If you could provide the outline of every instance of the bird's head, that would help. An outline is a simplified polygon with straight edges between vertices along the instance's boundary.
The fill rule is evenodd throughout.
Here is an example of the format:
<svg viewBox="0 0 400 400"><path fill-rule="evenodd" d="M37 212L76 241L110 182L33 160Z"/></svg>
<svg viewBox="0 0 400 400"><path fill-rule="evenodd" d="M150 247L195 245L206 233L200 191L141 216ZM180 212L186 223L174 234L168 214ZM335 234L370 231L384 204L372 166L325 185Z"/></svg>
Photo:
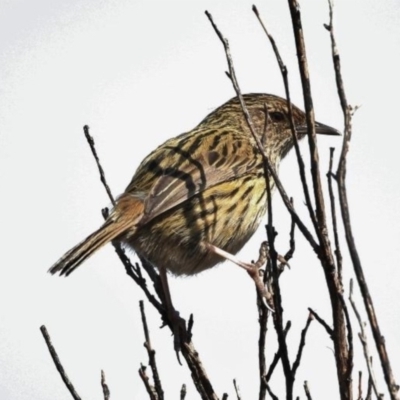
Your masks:
<svg viewBox="0 0 400 400"><path fill-rule="evenodd" d="M285 156L294 144L291 128L288 105L287 100L277 96L268 94L247 94L242 96L248 110L256 132L264 146L267 153L271 160L277 162ZM243 115L243 111L237 97L235 97L220 108L232 113L232 119L235 119L240 125L242 129L248 131L248 126ZM306 114L296 106L292 105L292 113L298 139L306 137L307 131ZM315 125L317 134L332 135L340 135L339 131L316 121Z"/></svg>

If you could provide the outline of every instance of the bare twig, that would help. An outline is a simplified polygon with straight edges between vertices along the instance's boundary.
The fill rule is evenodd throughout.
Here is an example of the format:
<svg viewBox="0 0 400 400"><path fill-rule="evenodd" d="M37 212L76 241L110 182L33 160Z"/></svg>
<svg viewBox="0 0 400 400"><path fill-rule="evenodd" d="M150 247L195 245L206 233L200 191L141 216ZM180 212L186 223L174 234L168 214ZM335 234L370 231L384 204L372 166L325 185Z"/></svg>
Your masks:
<svg viewBox="0 0 400 400"><path fill-rule="evenodd" d="M227 400L228 398L228 394L227 393L223 393L222 400Z"/></svg>
<svg viewBox="0 0 400 400"><path fill-rule="evenodd" d="M55 365L65 385L71 394L74 400L81 400L81 398L76 391L73 385L69 379L66 373L57 353L52 343L51 338L44 324L40 328L42 334L44 338L49 351Z"/></svg>
<svg viewBox="0 0 400 400"><path fill-rule="evenodd" d="M340 244L338 232L335 199L333 188L333 183L332 179L334 175L332 171L333 166L334 148L330 148L330 154L329 169L327 174L328 186L331 208L331 212L333 228L334 237L335 249L336 262L338 271L338 278L342 287L343 287L342 276L342 256L340 248Z"/></svg>
<svg viewBox="0 0 400 400"><path fill-rule="evenodd" d="M334 333L333 330L324 319L320 317L318 313L314 310L310 308L308 308L309 311L315 318L325 329L331 338L333 338Z"/></svg>
<svg viewBox="0 0 400 400"><path fill-rule="evenodd" d="M268 393L273 400L279 400L279 399L272 391L272 389L271 389L269 384L266 384L266 386Z"/></svg>
<svg viewBox="0 0 400 400"><path fill-rule="evenodd" d="M149 359L149 364L152 371L155 389L157 393L158 400L163 400L164 396L164 392L163 391L161 382L158 371L155 354L156 354L155 350L152 347L151 343L150 338L143 301L142 300L139 302L142 321L145 337L145 341L144 346L147 351Z"/></svg>
<svg viewBox="0 0 400 400"><path fill-rule="evenodd" d="M194 318L193 314L190 314L188 322L187 333L189 342L190 341L192 337L192 333L194 322Z"/></svg>
<svg viewBox="0 0 400 400"><path fill-rule="evenodd" d="M372 384L372 380L370 376L369 375L368 382L367 392L365 400L371 400L372 398L372 391L373 393ZM371 364L372 362L372 357L371 359Z"/></svg>
<svg viewBox="0 0 400 400"><path fill-rule="evenodd" d="M275 369L275 368L279 361L281 357L281 355L280 346L278 350L275 354L272 362L271 363L267 373L265 376L265 381L267 384L270 380ZM288 321L285 327L284 333L286 338L289 329L290 331L291 326L291 322L289 321Z"/></svg>
<svg viewBox="0 0 400 400"><path fill-rule="evenodd" d="M183 384L181 388L180 395L180 400L184 400L185 398L187 393L187 389L185 384Z"/></svg>
<svg viewBox="0 0 400 400"><path fill-rule="evenodd" d="M359 337L363 348L364 357L366 362L369 375L375 395L379 399L383 398L383 395L379 393L375 376L374 371L372 367L371 358L369 349L368 342L365 330L365 323L363 323L361 316L354 301L353 296L353 281L351 278L350 283L349 300L355 314L360 327L361 333L359 333Z"/></svg>
<svg viewBox="0 0 400 400"><path fill-rule="evenodd" d="M103 185L104 186L110 200L114 207L116 205L115 200L108 185L106 180L104 171L102 167L96 150L94 141L93 137L89 134L89 127L90 126L86 125L82 128L84 129L84 133L92 152L99 170L100 178Z"/></svg>
<svg viewBox="0 0 400 400"><path fill-rule="evenodd" d="M296 358L294 363L293 364L292 370L293 380L295 377L296 373L301 361L302 354L305 344L306 335L309 327L313 319L313 314L310 312L307 319L305 327L302 331L301 336L301 338Z"/></svg>
<svg viewBox="0 0 400 400"><path fill-rule="evenodd" d="M233 380L233 381L236 394L237 398L237 400L242 400L242 399L239 387L236 381L236 379Z"/></svg>
<svg viewBox="0 0 400 400"><path fill-rule="evenodd" d="M259 327L258 353L259 363L259 374L260 378L259 395L259 400L264 400L266 395L266 386L264 382L264 378L266 374L266 361L265 352L266 340L268 317L269 313L261 298L257 292L257 303Z"/></svg>
<svg viewBox="0 0 400 400"><path fill-rule="evenodd" d="M105 375L104 371L102 369L101 374L101 384L103 392L104 400L109 400L110 398L110 391L108 386L106 382Z"/></svg>
<svg viewBox="0 0 400 400"><path fill-rule="evenodd" d="M295 250L295 229L296 225L294 220L292 216L291 219L290 237L289 242L289 249L285 255L284 258L288 261L293 257ZM290 198L290 202L292 203L293 206L293 198Z"/></svg>
<svg viewBox="0 0 400 400"><path fill-rule="evenodd" d="M139 376L140 376L143 382L147 392L150 398L150 400L159 400L158 397L155 387L151 385L149 377L147 375L145 366L141 365L141 366L138 372L139 372Z"/></svg>
<svg viewBox="0 0 400 400"><path fill-rule="evenodd" d="M282 76L284 84L287 102L289 113L289 117L294 145L298 163L300 175L301 179L306 202L310 217L316 231L317 231L317 223L308 187L305 171L305 167L303 159L301 155L294 122L292 106L290 95L288 79L288 70L281 57L279 50L273 37L268 31L259 14L257 7L254 4L252 8L271 44L277 60Z"/></svg>
<svg viewBox="0 0 400 400"><path fill-rule="evenodd" d="M384 338L381 333L374 306L364 274L361 262L353 235L350 219L350 215L348 203L346 181L347 156L352 133L352 116L355 110L348 103L343 81L341 70L341 63L334 32L333 17L333 5L331 0L329 0L329 26L326 27L330 33L333 63L334 65L337 88L345 123L342 149L338 169L336 174L339 191L339 195L340 205L347 243L354 269L364 302L365 308L368 316L376 346L380 359L386 383L392 400L400 400L399 387L395 380L385 343Z"/></svg>
<svg viewBox="0 0 400 400"><path fill-rule="evenodd" d="M299 4L297 0L288 0L296 46L299 69L302 84L305 110L308 129L308 141L310 152L310 161L317 221L318 225L317 233L320 246L318 256L321 262L324 272L330 298L333 320L333 340L335 351L335 357L340 394L343 400L352 398L352 386L351 371L352 361L348 346L346 334L346 325L345 321L346 317L341 296L341 286L338 278L328 234L325 206L320 173L319 158L316 137L315 121L310 79L302 24L300 8Z"/></svg>
<svg viewBox="0 0 400 400"><path fill-rule="evenodd" d="M308 400L312 400L312 397L309 389L308 382L309 381L304 381L304 388L306 396Z"/></svg>
<svg viewBox="0 0 400 400"><path fill-rule="evenodd" d="M363 400L362 395L362 371L359 371L358 388L358 396L357 400Z"/></svg>

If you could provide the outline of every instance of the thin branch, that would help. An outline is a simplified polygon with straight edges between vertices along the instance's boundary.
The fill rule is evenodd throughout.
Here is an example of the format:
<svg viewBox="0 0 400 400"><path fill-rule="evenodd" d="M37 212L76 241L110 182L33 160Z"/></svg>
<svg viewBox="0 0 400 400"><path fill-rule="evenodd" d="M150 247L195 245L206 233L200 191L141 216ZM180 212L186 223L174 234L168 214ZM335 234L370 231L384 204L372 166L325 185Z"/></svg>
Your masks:
<svg viewBox="0 0 400 400"><path fill-rule="evenodd" d="M297 0L288 0L292 23L296 47L299 70L302 84L303 91L304 105L308 130L308 141L310 152L310 159L314 196L318 226L317 233L320 247L318 255L325 274L325 279L328 287L331 304L333 319L333 329L334 331L333 340L335 351L335 357L340 394L343 400L352 398L352 388L351 369L348 368L353 364L349 350L346 335L346 312L343 308L343 303L341 297L341 286L338 277L328 233L324 198L322 188L319 160L319 155L317 146L315 122L313 103L311 92L311 87L303 29L301 17L300 6Z"/></svg>
<svg viewBox="0 0 400 400"><path fill-rule="evenodd" d="M76 391L73 385L69 379L66 373L57 353L52 343L51 338L44 324L40 328L42 334L54 363L65 385L74 399L75 400L81 400L81 398Z"/></svg>
<svg viewBox="0 0 400 400"><path fill-rule="evenodd" d="M292 19L293 29L296 46L299 70L302 83L305 111L308 130L308 137L310 152L311 172L313 184L315 201L317 225L316 231L322 246L329 248L329 241L327 235L325 209L319 167L319 156L317 146L315 120L311 90L311 86L308 68L302 24L300 11L300 7L297 0L290 0L288 1Z"/></svg>
<svg viewBox="0 0 400 400"><path fill-rule="evenodd" d="M285 255L284 258L288 261L293 257L295 250L295 229L296 225L293 217L291 215L291 223L290 234L289 245L289 249ZM290 198L290 201L293 206L293 198Z"/></svg>
<svg viewBox="0 0 400 400"><path fill-rule="evenodd" d="M372 384L372 380L370 376L369 375L368 382L367 392L365 400L371 400L372 398L372 391L373 393ZM372 357L371 359L371 364L372 362Z"/></svg>
<svg viewBox="0 0 400 400"><path fill-rule="evenodd" d="M298 368L300 364L303 351L305 344L306 335L309 327L313 319L313 314L310 312L307 319L305 327L302 331L298 350L296 358L294 363L293 364L292 371L293 379L295 379L295 376Z"/></svg>
<svg viewBox="0 0 400 400"><path fill-rule="evenodd" d="M139 376L140 376L143 382L147 392L150 398L150 400L159 400L157 394L156 390L155 390L154 386L151 385L149 377L147 375L145 366L141 365L138 372L139 372Z"/></svg>
<svg viewBox="0 0 400 400"><path fill-rule="evenodd" d="M266 386L268 393L273 400L279 400L279 399L272 391L269 384L266 384Z"/></svg>
<svg viewBox="0 0 400 400"><path fill-rule="evenodd" d="M347 328L347 349L348 353L347 362L347 369L343 378L348 381L352 380L352 374L354 363L353 364L354 358L353 335L351 321L347 306L344 297L342 293L340 293L339 296L344 314Z"/></svg>
<svg viewBox="0 0 400 400"><path fill-rule="evenodd" d="M332 339L334 334L333 330L325 320L319 316L319 314L314 310L310 308L308 308L309 311L315 318L325 329L331 338Z"/></svg>
<svg viewBox="0 0 400 400"><path fill-rule="evenodd" d="M290 94L288 79L288 70L281 57L279 50L273 37L268 31L259 14L257 7L254 4L252 8L271 44L277 60L282 76L284 84L289 114L289 118L294 145L298 163L301 180L307 208L308 208L309 214L316 231L318 230L317 223L308 187L305 171L305 165L300 150L296 131L293 116L293 109Z"/></svg>
<svg viewBox="0 0 400 400"><path fill-rule="evenodd" d="M228 398L228 394L226 393L224 393L222 397L222 400L227 400Z"/></svg>
<svg viewBox="0 0 400 400"><path fill-rule="evenodd" d="M180 395L180 400L184 400L185 398L187 393L187 389L185 384L183 384L181 388Z"/></svg>
<svg viewBox="0 0 400 400"><path fill-rule="evenodd" d="M348 103L342 76L340 58L334 32L333 17L333 5L331 0L329 0L329 26L326 26L330 34L332 52L332 56L338 93L345 121L345 125L342 150L336 175L339 189L339 197L342 216L347 243L354 269L364 302L364 305L368 316L376 346L380 359L386 383L392 400L400 400L399 387L395 380L388 354L387 352L384 338L381 333L374 306L364 274L361 262L353 235L350 219L350 215L348 203L346 181L347 156L352 133L352 116L355 110Z"/></svg>
<svg viewBox="0 0 400 400"><path fill-rule="evenodd" d="M139 302L142 321L145 337L145 341L144 346L147 351L149 359L149 364L152 371L155 389L157 393L159 400L164 400L164 394L161 382L158 371L155 354L156 354L155 350L152 347L146 317L143 300Z"/></svg>
<svg viewBox="0 0 400 400"><path fill-rule="evenodd" d="M351 278L350 283L349 300L360 327L361 333L359 333L359 337L363 348L364 357L366 362L369 375L372 385L375 394L378 399L382 399L384 394L380 394L378 389L374 371L372 367L371 358L368 343L367 336L365 330L365 323L363 323L361 316L354 301L353 296L353 281Z"/></svg>
<svg viewBox="0 0 400 400"><path fill-rule="evenodd" d="M259 400L264 400L266 395L266 387L264 383L264 378L266 374L266 358L265 353L267 329L268 320L269 312L262 300L258 292L257 293L257 307L258 311L259 331L258 350L260 383L259 388Z"/></svg>
<svg viewBox="0 0 400 400"><path fill-rule="evenodd" d="M192 313L191 313L189 317L187 331L187 337L190 342L192 338L192 333L194 322L194 317Z"/></svg>
<svg viewBox="0 0 400 400"><path fill-rule="evenodd" d="M237 398L237 400L242 400L242 399L239 387L236 381L236 379L233 380L233 381L236 394Z"/></svg>
<svg viewBox="0 0 400 400"><path fill-rule="evenodd" d="M359 371L358 388L358 396L357 400L363 400L362 393L362 371Z"/></svg>
<svg viewBox="0 0 400 400"><path fill-rule="evenodd" d="M308 400L312 400L312 398L308 385L308 381L304 381L304 388L306 396Z"/></svg>
<svg viewBox="0 0 400 400"><path fill-rule="evenodd" d="M102 369L101 371L101 384L103 392L104 400L109 400L110 398L110 391L108 386L106 382L105 375L104 371Z"/></svg>
<svg viewBox="0 0 400 400"><path fill-rule="evenodd" d="M95 147L95 143L93 138L89 133L89 127L90 126L86 125L82 128L84 129L84 133L92 152L99 170L100 176L101 181L103 185L104 186L110 200L114 207L116 205L115 200L108 185L106 180L104 171L102 167Z"/></svg>
<svg viewBox="0 0 400 400"><path fill-rule="evenodd" d="M281 353L280 346L278 350L275 354L272 362L271 363L267 373L265 376L265 382L267 383L269 382L276 367L281 357ZM292 322L288 321L285 327L284 333L286 339L287 334L291 327L291 323Z"/></svg>
<svg viewBox="0 0 400 400"><path fill-rule="evenodd" d="M335 197L333 187L333 178L334 176L332 168L333 168L333 161L335 148L330 148L330 154L329 169L327 174L328 186L331 208L331 212L333 228L334 237L335 249L336 262L338 271L338 278L342 287L343 287L342 276L342 256L340 248L340 244L338 232L337 219L335 201Z"/></svg>
<svg viewBox="0 0 400 400"><path fill-rule="evenodd" d="M215 393L206 371L200 359L199 354L195 348L193 342L188 340L187 342L181 341L181 346L182 354L184 357L192 374L192 378L194 382L197 389L204 400L218 400L218 397Z"/></svg>

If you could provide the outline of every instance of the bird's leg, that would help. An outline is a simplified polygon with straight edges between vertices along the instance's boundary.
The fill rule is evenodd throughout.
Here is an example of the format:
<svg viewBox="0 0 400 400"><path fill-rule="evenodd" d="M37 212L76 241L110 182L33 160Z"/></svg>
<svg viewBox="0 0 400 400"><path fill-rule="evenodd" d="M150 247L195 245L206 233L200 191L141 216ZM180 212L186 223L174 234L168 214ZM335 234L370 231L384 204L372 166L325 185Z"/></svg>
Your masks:
<svg viewBox="0 0 400 400"><path fill-rule="evenodd" d="M168 317L172 326L173 333L174 339L174 348L176 352L179 364L181 362L179 356L179 352L181 351L180 340L181 338L184 339L186 333L185 320L179 316L179 312L175 309L173 305L169 288L167 273L166 269L163 267L159 268L161 283L164 291L165 297L165 304Z"/></svg>
<svg viewBox="0 0 400 400"><path fill-rule="evenodd" d="M272 312L275 311L268 305L272 303L272 296L270 292L269 292L260 275L260 267L256 264L251 264L243 262L234 255L214 245L207 243L208 250L228 260L245 269L250 276L253 280L259 293L261 297L264 301L265 306Z"/></svg>

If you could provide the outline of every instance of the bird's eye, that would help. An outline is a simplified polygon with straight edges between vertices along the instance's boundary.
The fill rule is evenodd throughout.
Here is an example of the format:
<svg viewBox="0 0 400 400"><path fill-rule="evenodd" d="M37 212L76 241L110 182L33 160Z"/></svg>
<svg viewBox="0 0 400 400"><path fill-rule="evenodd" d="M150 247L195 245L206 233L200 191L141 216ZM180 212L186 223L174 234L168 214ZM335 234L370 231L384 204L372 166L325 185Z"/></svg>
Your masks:
<svg viewBox="0 0 400 400"><path fill-rule="evenodd" d="M272 121L275 122L281 122L285 120L285 117L283 113L279 112L270 112L269 114Z"/></svg>

